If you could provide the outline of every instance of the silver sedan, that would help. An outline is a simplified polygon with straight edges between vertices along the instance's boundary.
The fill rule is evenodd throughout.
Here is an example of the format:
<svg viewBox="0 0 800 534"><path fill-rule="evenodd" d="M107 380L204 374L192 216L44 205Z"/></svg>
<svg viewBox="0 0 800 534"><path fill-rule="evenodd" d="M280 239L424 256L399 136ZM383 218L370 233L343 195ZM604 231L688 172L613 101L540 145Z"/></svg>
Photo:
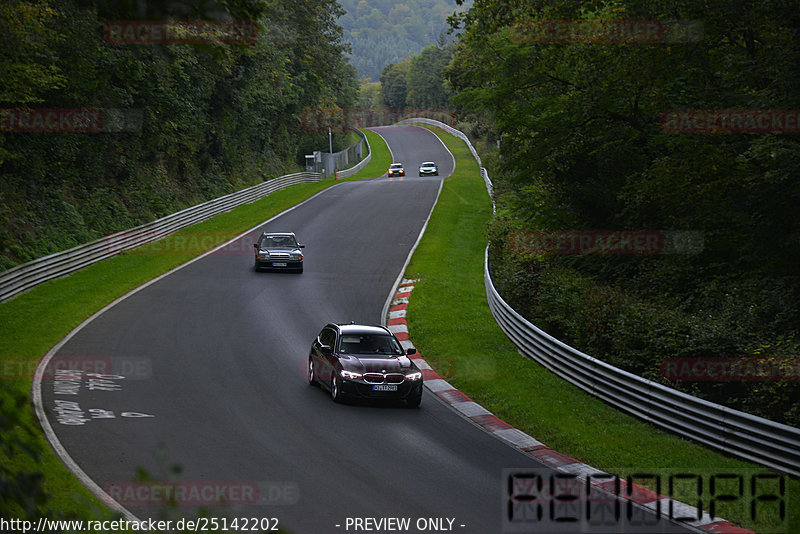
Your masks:
<svg viewBox="0 0 800 534"><path fill-rule="evenodd" d="M264 232L260 237L257 243L253 244L255 251L255 270L267 269L274 270L290 270L303 273L303 255L301 249L306 246L298 243L294 233L288 232Z"/></svg>

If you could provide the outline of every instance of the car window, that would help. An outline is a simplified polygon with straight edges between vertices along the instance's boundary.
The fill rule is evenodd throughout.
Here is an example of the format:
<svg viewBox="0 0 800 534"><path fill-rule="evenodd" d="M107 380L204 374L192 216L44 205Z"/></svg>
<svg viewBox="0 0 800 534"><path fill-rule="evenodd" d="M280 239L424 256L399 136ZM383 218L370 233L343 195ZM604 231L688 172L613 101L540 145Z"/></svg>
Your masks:
<svg viewBox="0 0 800 534"><path fill-rule="evenodd" d="M291 236L264 236L261 241L260 248L267 248L296 247L296 240Z"/></svg>
<svg viewBox="0 0 800 534"><path fill-rule="evenodd" d="M321 332L320 337L319 335L321 344L331 346L331 348L334 344L336 335L334 331L328 328L326 328Z"/></svg>
<svg viewBox="0 0 800 534"><path fill-rule="evenodd" d="M402 349L394 337L383 334L343 334L340 340L339 352L343 354L384 356L391 357L397 356L403 353Z"/></svg>

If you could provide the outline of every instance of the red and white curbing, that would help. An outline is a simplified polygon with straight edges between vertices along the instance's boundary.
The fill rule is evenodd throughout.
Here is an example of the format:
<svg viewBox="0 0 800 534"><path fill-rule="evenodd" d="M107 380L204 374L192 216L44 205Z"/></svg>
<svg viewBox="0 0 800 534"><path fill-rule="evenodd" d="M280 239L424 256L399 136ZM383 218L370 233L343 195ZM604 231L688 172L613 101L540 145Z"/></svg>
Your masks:
<svg viewBox="0 0 800 534"><path fill-rule="evenodd" d="M591 475L601 475L606 473L551 449L532 437L508 424L465 395L439 376L418 353L410 356L423 373L425 387L465 417L495 436L552 468L565 473L574 474L583 479ZM655 511L660 510L661 515L666 516L671 512L672 517L698 517L698 508L656 493L646 487L636 484L627 499L645 508ZM399 284L388 313L387 326L406 349L415 347L410 340L406 318L406 311L410 295L414 288L415 280L403 279ZM713 518L703 510L700 520L681 522L702 532L725 534L756 534L721 518ZM614 480L601 481L591 485L600 492L615 495L613 491ZM620 493L629 493L624 481L620 481L622 485Z"/></svg>

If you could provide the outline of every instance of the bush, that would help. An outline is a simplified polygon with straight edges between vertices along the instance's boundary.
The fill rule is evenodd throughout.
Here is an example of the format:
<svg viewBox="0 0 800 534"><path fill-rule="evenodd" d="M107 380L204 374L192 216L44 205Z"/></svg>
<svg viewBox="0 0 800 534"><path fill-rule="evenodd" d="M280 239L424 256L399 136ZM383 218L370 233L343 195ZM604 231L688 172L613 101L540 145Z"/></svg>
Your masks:
<svg viewBox="0 0 800 534"><path fill-rule="evenodd" d="M617 367L711 401L790 425L800 426L800 381L768 382L671 382L661 378L661 361L667 358L698 358L717 357L759 359L781 357L800 357L800 345L793 336L775 339L765 335L763 326L776 302L768 299L758 306L748 299L755 287L769 293L763 284L752 284L749 291L725 292L719 287L698 296L696 302L703 311L695 313L677 309L671 305L638 297L634 291L598 282L589 276L547 257L515 254L502 245L514 224L497 220L490 227L492 275L499 292L512 307L545 332L586 353Z"/></svg>

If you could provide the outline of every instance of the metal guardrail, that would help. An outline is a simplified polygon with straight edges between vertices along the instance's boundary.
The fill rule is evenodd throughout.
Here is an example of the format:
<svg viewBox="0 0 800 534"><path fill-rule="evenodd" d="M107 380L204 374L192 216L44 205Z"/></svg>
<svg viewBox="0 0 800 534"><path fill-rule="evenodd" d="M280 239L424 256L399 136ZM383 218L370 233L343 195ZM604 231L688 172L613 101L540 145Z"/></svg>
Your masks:
<svg viewBox="0 0 800 534"><path fill-rule="evenodd" d="M396 124L402 124L419 123L426 124L438 127L455 136L465 141L470 151L481 169L482 174L485 170L482 166L481 160L475 149L466 135L462 132L444 123L434 119L424 118L408 118L400 121ZM491 187L489 181L489 190L491 194Z"/></svg>
<svg viewBox="0 0 800 534"><path fill-rule="evenodd" d="M573 348L545 333L516 312L498 293L491 278L487 246L485 254L484 277L488 304L497 323L522 354L534 360L562 378L620 410L668 431L696 441L710 447L795 477L800 476L800 429L775 422L698 398L617 368ZM430 119L406 119L403 123L420 122L437 126L466 141L475 156L474 149L466 135L444 124ZM490 193L493 188L484 169L480 169Z"/></svg>
<svg viewBox="0 0 800 534"><path fill-rule="evenodd" d="M484 276L488 303L496 321L522 354L536 361L562 378L621 410L664 429L733 455L794 476L800 476L800 429L785 425L706 401L619 369L579 351L548 335L521 316L502 299L491 280L487 247Z"/></svg>
<svg viewBox="0 0 800 534"><path fill-rule="evenodd" d="M446 124L436 120L427 118L412 118L399 121L398 124L422 123L438 127L455 136L464 141L478 164L482 178L484 179L489 195L492 200L493 213L497 212L493 196L493 186L486 169L480 165L482 165L480 157L467 136L462 132Z"/></svg>
<svg viewBox="0 0 800 534"><path fill-rule="evenodd" d="M371 159L372 154L371 147L367 138L365 134L359 130L355 130L357 134L361 136L363 140L367 147L367 155L359 163L352 167L344 170L338 171L338 178L345 178L351 176L355 174L363 168Z"/></svg>
<svg viewBox="0 0 800 534"><path fill-rule="evenodd" d="M125 250L133 249L143 244L159 240L183 228L200 222L244 204L252 202L288 186L304 183L320 181L322 177L317 173L300 172L275 178L245 189L191 207L129 230L119 232L85 244L22 264L0 273L0 303L41 283L64 276L98 261L111 257Z"/></svg>

